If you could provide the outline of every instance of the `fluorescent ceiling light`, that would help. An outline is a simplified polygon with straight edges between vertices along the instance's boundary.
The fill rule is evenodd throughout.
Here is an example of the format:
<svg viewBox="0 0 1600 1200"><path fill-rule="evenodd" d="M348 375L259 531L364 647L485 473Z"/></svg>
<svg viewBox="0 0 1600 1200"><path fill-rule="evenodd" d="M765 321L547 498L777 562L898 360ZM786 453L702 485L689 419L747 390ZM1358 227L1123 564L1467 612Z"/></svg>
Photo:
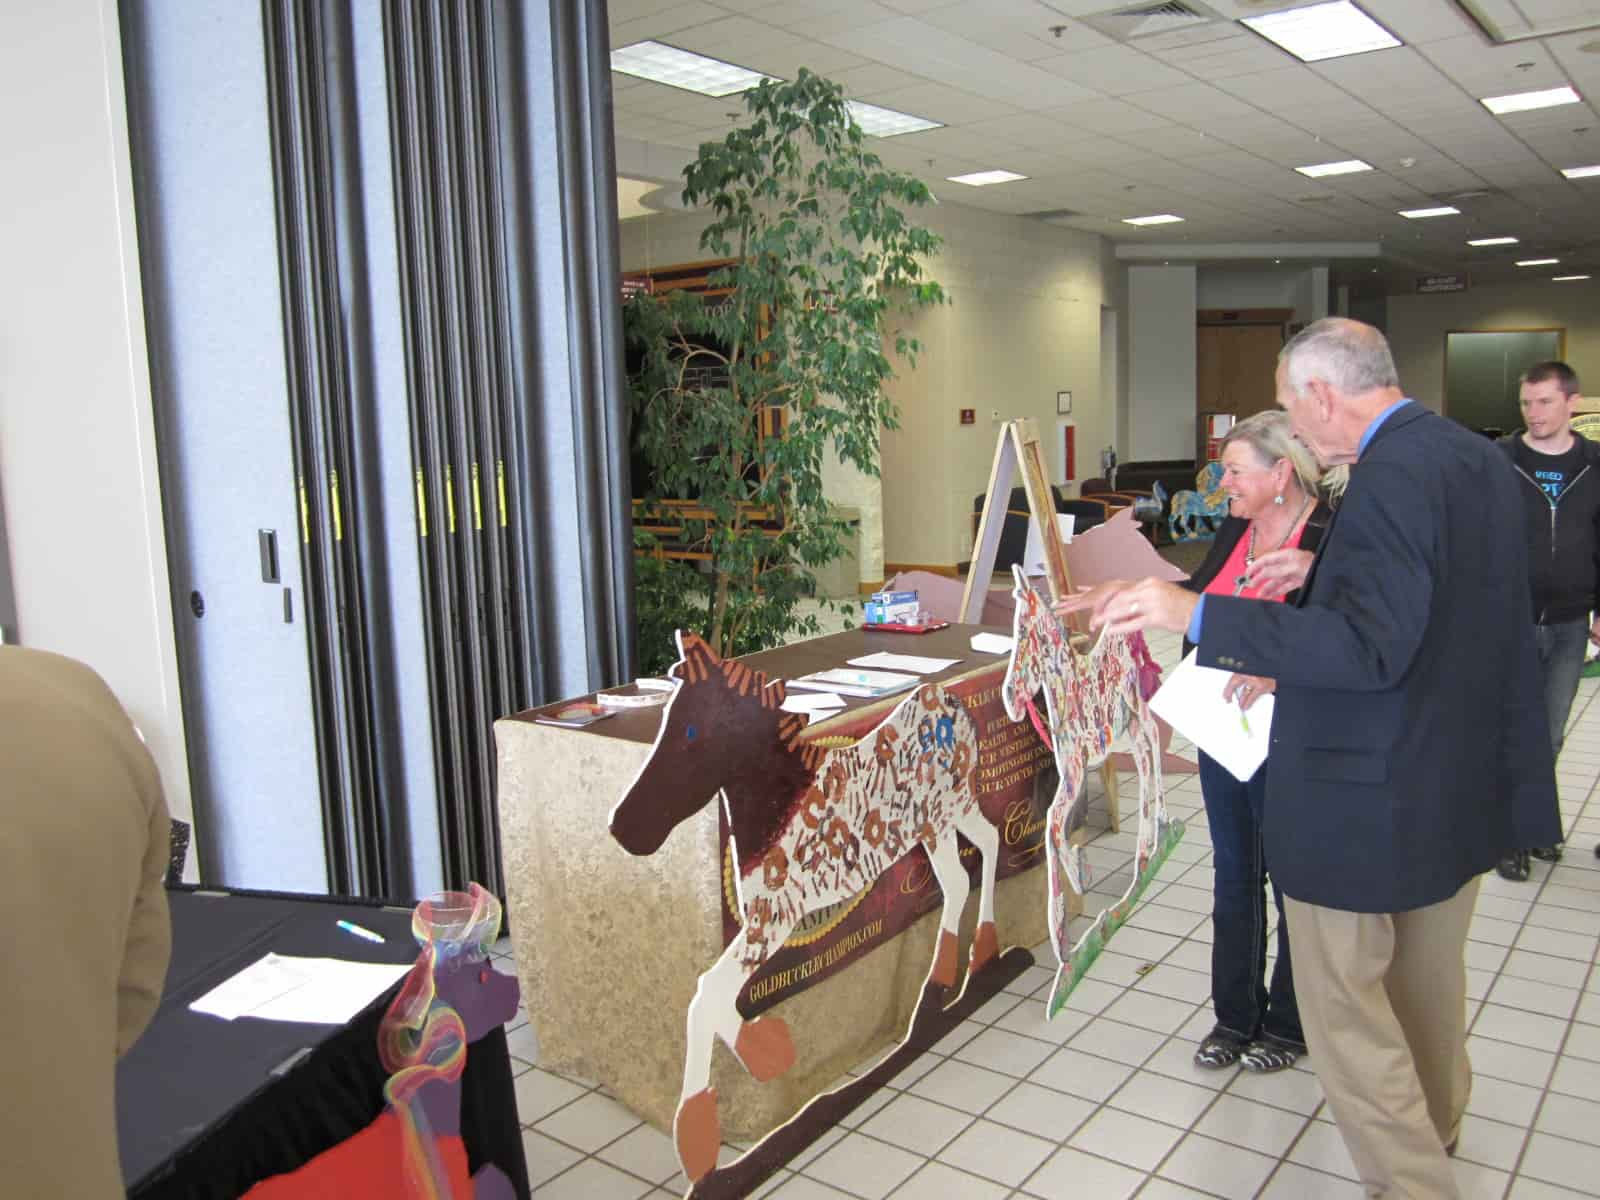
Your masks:
<svg viewBox="0 0 1600 1200"><path fill-rule="evenodd" d="M866 135L883 138L943 127L942 123L857 101L847 101L847 110Z"/></svg>
<svg viewBox="0 0 1600 1200"><path fill-rule="evenodd" d="M1137 226L1159 225L1182 222L1185 218L1171 214L1158 214L1153 215L1122 219L1124 223Z"/></svg>
<svg viewBox="0 0 1600 1200"><path fill-rule="evenodd" d="M1572 87L1564 85L1557 88L1483 98L1480 102L1494 114L1506 114L1581 102L1581 98Z"/></svg>
<svg viewBox="0 0 1600 1200"><path fill-rule="evenodd" d="M997 169L947 177L948 181L960 183L970 186L979 187L1027 179L1028 176L1009 171Z"/></svg>
<svg viewBox="0 0 1600 1200"><path fill-rule="evenodd" d="M1241 19L1241 23L1303 61L1312 62L1400 46L1401 42L1349 0L1331 2Z"/></svg>
<svg viewBox="0 0 1600 1200"><path fill-rule="evenodd" d="M1559 264L1560 258L1536 258L1538 259L1519 260L1514 264L1519 267L1524 267L1550 265Z"/></svg>
<svg viewBox="0 0 1600 1200"><path fill-rule="evenodd" d="M1317 178L1363 172L1373 170L1371 165L1361 160L1345 160L1297 167L1293 169L1307 177Z"/></svg>
<svg viewBox="0 0 1600 1200"><path fill-rule="evenodd" d="M1452 206L1439 206L1407 210L1400 210L1398 215L1410 219L1420 219L1452 215L1459 215L1460 210Z"/></svg>
<svg viewBox="0 0 1600 1200"><path fill-rule="evenodd" d="M652 40L645 40L611 51L611 66L614 71L713 97L721 97L747 91L765 80L779 81L774 77Z"/></svg>
<svg viewBox="0 0 1600 1200"><path fill-rule="evenodd" d="M1575 274L1571 275L1565 275L1552 277L1552 281L1576 281L1587 280L1592 277L1587 274Z"/></svg>
<svg viewBox="0 0 1600 1200"><path fill-rule="evenodd" d="M1562 169L1561 174L1568 179L1573 179L1600 176L1600 165L1585 166Z"/></svg>
<svg viewBox="0 0 1600 1200"><path fill-rule="evenodd" d="M1474 247L1516 244L1520 240L1513 236L1503 236L1474 239L1470 239L1467 244Z"/></svg>

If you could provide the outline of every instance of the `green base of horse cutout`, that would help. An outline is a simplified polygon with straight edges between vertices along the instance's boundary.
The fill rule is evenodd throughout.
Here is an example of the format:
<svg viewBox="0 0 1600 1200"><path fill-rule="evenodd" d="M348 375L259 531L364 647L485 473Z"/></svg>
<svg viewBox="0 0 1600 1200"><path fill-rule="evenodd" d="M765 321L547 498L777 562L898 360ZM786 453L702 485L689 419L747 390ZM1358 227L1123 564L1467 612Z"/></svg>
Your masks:
<svg viewBox="0 0 1600 1200"><path fill-rule="evenodd" d="M1104 910L1079 941L1067 961L1058 969L1048 1005L1048 1017L1053 1018L1061 1009L1075 987L1098 957L1112 937L1126 922L1141 897L1187 829L1182 820L1174 818L1164 825L1158 836L1156 849L1126 895L1114 905Z"/></svg>

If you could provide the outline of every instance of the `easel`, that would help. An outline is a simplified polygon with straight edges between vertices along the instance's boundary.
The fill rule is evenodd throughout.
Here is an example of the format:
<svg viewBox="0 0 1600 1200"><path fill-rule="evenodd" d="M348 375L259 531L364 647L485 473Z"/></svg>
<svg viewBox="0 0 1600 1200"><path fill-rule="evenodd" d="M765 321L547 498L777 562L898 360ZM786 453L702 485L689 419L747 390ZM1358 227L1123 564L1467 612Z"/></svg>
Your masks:
<svg viewBox="0 0 1600 1200"><path fill-rule="evenodd" d="M1044 472L1038 430L1031 418L1006 421L1000 433L961 606L961 621L980 624L986 594L991 583L1015 473L1020 469L1032 519L1040 536L1052 602L1074 594L1057 520L1054 495ZM1102 765L1101 770L1111 832L1120 831L1118 781L1116 772L1109 757ZM1078 623L1071 617L1068 626Z"/></svg>

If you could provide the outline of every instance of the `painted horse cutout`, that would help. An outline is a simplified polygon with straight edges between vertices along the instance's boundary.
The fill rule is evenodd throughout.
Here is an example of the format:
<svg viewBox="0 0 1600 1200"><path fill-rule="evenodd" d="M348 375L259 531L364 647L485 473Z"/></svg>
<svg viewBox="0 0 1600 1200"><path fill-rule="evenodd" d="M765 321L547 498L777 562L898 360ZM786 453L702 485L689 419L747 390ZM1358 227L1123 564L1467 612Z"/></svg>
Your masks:
<svg viewBox="0 0 1600 1200"><path fill-rule="evenodd" d="M1179 490L1172 495L1169 517L1169 530L1174 541L1181 542L1214 537L1229 509L1228 497L1221 487L1223 471L1220 462L1213 461L1208 463L1197 472L1195 490Z"/></svg>
<svg viewBox="0 0 1600 1200"><path fill-rule="evenodd" d="M1046 818L1050 934L1060 965L1047 1007L1053 1017L1113 933L1124 923L1137 899L1183 833L1183 823L1168 818L1163 796L1159 726L1146 704L1161 675L1141 635L1099 638L1088 653L1081 653L1052 609L1015 568L1014 646L1002 686L1002 702L1013 721L1028 717L1054 753L1060 781ZM1086 772L1116 750L1130 751L1141 782L1134 874L1124 895L1098 915L1074 947L1068 940L1068 892L1083 896L1090 883L1080 835L1086 824L1089 797L1083 787ZM1048 719L1041 718L1032 698L1044 692Z"/></svg>
<svg viewBox="0 0 1600 1200"><path fill-rule="evenodd" d="M698 636L679 632L680 660L668 673L679 685L666 707L653 751L609 818L612 835L630 853L647 856L662 845L672 829L721 792L731 833L742 928L700 980L688 1011L688 1041L682 1092L673 1127L678 1155L686 1177L695 1184L715 1168L721 1129L710 1074L714 1038L720 1038L757 1080L768 1081L794 1065L795 1051L787 1024L776 1016L743 1021L735 1002L747 979L781 948L790 932L807 914L857 894L918 845L925 849L943 896L941 930L927 980L951 992L958 984L958 927L971 886L958 851L958 831L978 849L982 862L980 904L968 975L979 971L998 955L993 898L999 849L998 830L979 808L976 781L979 731L960 700L935 683L920 684L870 735L849 746L828 750L802 741L806 718L780 710L787 687L736 661L721 661Z"/></svg>

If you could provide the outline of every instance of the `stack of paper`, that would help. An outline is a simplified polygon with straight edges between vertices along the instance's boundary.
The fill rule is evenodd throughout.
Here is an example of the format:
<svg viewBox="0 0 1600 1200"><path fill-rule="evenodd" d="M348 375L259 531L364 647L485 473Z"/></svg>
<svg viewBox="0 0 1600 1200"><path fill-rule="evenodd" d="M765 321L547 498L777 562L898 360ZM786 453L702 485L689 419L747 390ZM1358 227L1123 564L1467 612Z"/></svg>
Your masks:
<svg viewBox="0 0 1600 1200"><path fill-rule="evenodd" d="M1267 757L1275 698L1270 694L1257 700L1247 712L1221 696L1232 672L1196 665L1196 651L1191 651L1158 689L1148 707L1241 781L1248 781Z"/></svg>
<svg viewBox="0 0 1600 1200"><path fill-rule="evenodd" d="M293 957L269 953L190 1004L191 1010L231 1020L240 1017L322 1024L345 1024L411 969L411 964L373 964L325 958Z"/></svg>
<svg viewBox="0 0 1600 1200"><path fill-rule="evenodd" d="M789 681L789 688L827 691L850 696L872 698L891 694L911 688L919 682L916 676L883 671L838 668L814 673Z"/></svg>
<svg viewBox="0 0 1600 1200"><path fill-rule="evenodd" d="M922 674L936 673L958 663L961 659L918 656L883 651L848 660L850 666Z"/></svg>

